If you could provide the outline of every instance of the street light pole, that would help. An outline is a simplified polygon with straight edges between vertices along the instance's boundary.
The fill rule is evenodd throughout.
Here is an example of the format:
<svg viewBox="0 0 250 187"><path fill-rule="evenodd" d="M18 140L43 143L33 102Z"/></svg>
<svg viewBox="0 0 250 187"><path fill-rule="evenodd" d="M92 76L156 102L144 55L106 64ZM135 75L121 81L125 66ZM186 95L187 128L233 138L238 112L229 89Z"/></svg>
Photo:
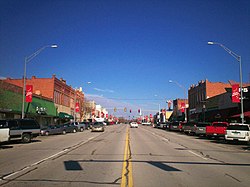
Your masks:
<svg viewBox="0 0 250 187"><path fill-rule="evenodd" d="M220 43L209 41L208 44L211 45L219 45L221 47L233 57L239 62L239 66L240 82L240 87L241 103L241 123L244 124L244 114L243 99L243 93L242 89L243 85L242 74L242 69L241 56L238 55Z"/></svg>
<svg viewBox="0 0 250 187"><path fill-rule="evenodd" d="M28 62L29 62L35 57L39 54L46 48L50 47L53 48L57 48L57 45L53 44L54 45L48 45L44 46L29 56L25 57L24 64L24 73L23 80L24 78L23 83L23 91L22 106L22 119L24 119L25 115L24 109L25 107L24 108L25 104L25 100L26 84L26 67Z"/></svg>
<svg viewBox="0 0 250 187"><path fill-rule="evenodd" d="M169 80L169 83L174 83L184 90L184 102L185 106L184 107L185 121L187 121L187 117L186 104L186 91L185 87L182 86L182 85L175 81Z"/></svg>

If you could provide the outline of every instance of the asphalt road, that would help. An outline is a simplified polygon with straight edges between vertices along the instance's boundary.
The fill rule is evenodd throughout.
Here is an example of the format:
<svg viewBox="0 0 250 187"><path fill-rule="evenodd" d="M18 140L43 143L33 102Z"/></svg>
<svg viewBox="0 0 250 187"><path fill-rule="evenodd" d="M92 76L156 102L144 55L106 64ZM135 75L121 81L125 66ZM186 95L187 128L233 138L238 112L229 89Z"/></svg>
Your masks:
<svg viewBox="0 0 250 187"><path fill-rule="evenodd" d="M141 126L138 128L130 128L126 124L107 126L104 133L93 132L87 131L63 135L59 135L44 137L39 137L29 144L24 144L16 142L12 142L1 146L0 151L0 186L9 186L13 187L18 186L89 186L124 186L147 187L202 186L249 186L250 182L250 150L248 145L227 144L222 140L209 140L154 128L147 126Z"/></svg>

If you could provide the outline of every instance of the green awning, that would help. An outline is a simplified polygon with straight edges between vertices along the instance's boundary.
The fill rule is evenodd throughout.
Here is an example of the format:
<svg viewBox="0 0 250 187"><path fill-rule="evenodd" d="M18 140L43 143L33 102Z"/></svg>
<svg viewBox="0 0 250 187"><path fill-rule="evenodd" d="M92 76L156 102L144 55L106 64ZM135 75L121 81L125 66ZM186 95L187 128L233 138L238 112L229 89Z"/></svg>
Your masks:
<svg viewBox="0 0 250 187"><path fill-rule="evenodd" d="M28 108L27 114L28 113L36 113L41 115L54 116L54 117L57 116L57 111L55 106L53 102L51 101L46 100L39 98L34 97L33 96L32 101L28 107L28 103L27 102L25 107L27 111L27 106Z"/></svg>
<svg viewBox="0 0 250 187"><path fill-rule="evenodd" d="M57 111L55 106L53 102L51 101L40 98L33 96L32 101L31 103L26 103L25 101L25 113L30 114L40 115L55 116L53 117L57 116ZM14 113L20 113L21 115L22 107L22 94L17 93L6 90L0 90L0 111L2 111Z"/></svg>
<svg viewBox="0 0 250 187"><path fill-rule="evenodd" d="M59 118L73 119L74 117L72 115L62 112L59 113Z"/></svg>

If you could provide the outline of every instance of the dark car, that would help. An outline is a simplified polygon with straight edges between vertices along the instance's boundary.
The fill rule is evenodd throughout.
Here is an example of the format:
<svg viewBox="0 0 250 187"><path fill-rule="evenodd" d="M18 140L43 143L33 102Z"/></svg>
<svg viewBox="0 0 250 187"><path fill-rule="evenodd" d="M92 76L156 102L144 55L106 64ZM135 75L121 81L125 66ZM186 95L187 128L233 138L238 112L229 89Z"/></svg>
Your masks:
<svg viewBox="0 0 250 187"><path fill-rule="evenodd" d="M196 130L196 124L198 123L192 122L187 122L184 126L183 124L182 130L185 134L192 135L194 135Z"/></svg>
<svg viewBox="0 0 250 187"><path fill-rule="evenodd" d="M85 124L85 129L89 130L90 128L91 130L91 124L92 126L91 122L84 121L83 123Z"/></svg>
<svg viewBox="0 0 250 187"><path fill-rule="evenodd" d="M169 130L172 131L180 131L182 124L182 122L178 121L173 121L175 122L171 122L169 126Z"/></svg>
<svg viewBox="0 0 250 187"><path fill-rule="evenodd" d="M66 123L62 125L61 125L64 131L65 129L66 133L76 133L78 129L79 128L72 123Z"/></svg>
<svg viewBox="0 0 250 187"><path fill-rule="evenodd" d="M62 126L58 125L49 125L48 127L44 128L42 128L40 132L42 136L43 135L47 135L46 136L50 135L61 134L66 134L66 130L64 130Z"/></svg>

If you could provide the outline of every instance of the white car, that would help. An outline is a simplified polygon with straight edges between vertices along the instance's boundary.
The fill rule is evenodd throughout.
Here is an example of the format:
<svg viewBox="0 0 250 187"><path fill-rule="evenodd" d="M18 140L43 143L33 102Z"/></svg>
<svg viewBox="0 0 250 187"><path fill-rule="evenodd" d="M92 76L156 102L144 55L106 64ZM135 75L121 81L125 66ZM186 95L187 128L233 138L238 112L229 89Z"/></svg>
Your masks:
<svg viewBox="0 0 250 187"><path fill-rule="evenodd" d="M137 122L131 122L130 125L131 128L138 128L138 126L139 126Z"/></svg>
<svg viewBox="0 0 250 187"><path fill-rule="evenodd" d="M228 141L239 141L248 142L249 144L250 140L250 125L248 124L231 123L227 128L225 136L225 139Z"/></svg>

